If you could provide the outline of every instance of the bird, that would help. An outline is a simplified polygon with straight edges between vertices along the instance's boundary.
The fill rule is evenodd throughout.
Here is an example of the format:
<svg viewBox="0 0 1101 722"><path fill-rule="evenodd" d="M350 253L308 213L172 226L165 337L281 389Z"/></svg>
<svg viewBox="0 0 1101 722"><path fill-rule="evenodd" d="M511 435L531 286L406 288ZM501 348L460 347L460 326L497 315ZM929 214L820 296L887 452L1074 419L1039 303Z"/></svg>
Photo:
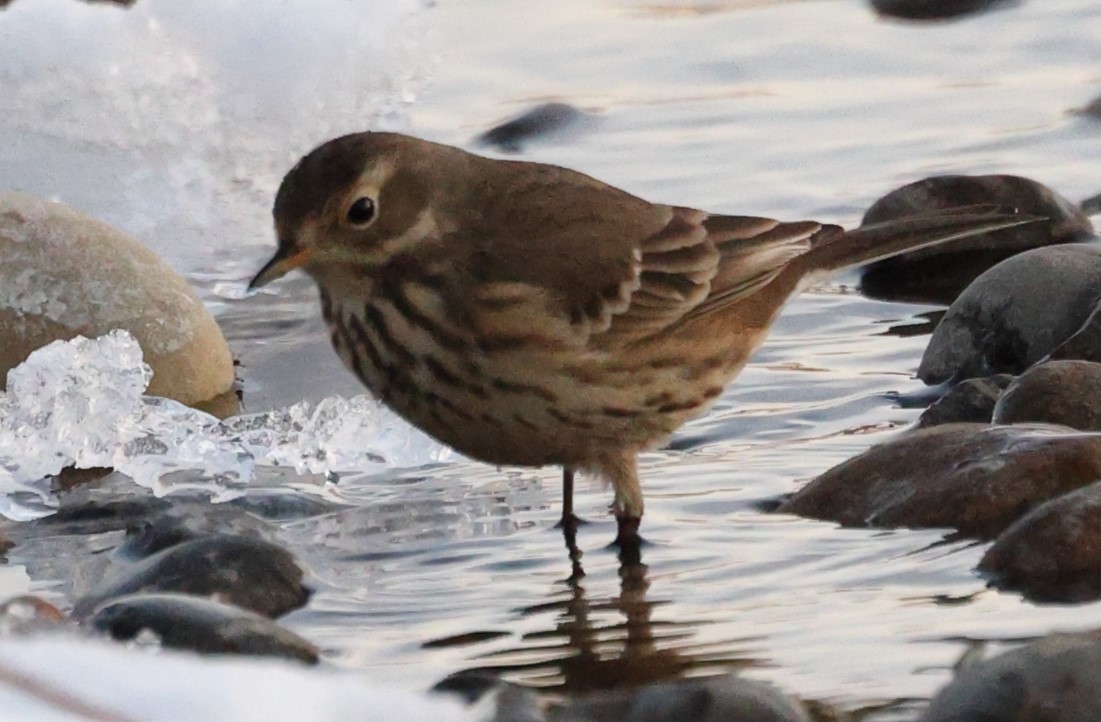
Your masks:
<svg viewBox="0 0 1101 722"><path fill-rule="evenodd" d="M592 474L611 485L618 545L637 544L644 503L636 456L661 445L684 423L705 411L750 359L789 298L832 273L922 247L1032 222L1037 219L992 205L955 208L850 230L814 221L783 222L765 217L714 214L688 207L650 202L577 171L539 162L493 159L405 134L365 131L327 141L304 156L283 178L272 207L278 249L248 285L255 290L295 269L303 269L318 285L321 308L336 353L374 395L410 423L469 458L496 465L563 468L562 527L576 529L573 494L575 473Z"/></svg>

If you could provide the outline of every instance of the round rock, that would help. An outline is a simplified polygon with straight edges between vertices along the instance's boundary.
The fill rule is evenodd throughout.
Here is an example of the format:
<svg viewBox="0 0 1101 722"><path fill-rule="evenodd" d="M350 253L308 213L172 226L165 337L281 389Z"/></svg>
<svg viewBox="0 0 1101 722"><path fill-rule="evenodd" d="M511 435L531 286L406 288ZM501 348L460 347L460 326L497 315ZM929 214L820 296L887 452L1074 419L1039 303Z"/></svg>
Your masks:
<svg viewBox="0 0 1101 722"><path fill-rule="evenodd" d="M1082 327L1093 311L1101 292L1101 246L1071 244L1035 249L1006 259L981 275L953 303L933 333L918 369L918 375L927 385L1003 373L1018 374L1045 357Z"/></svg>
<svg viewBox="0 0 1101 722"><path fill-rule="evenodd" d="M67 340L76 336L97 337L114 329L125 329L137 339L154 373L148 392L192 405L229 392L235 379L231 354L218 325L188 284L157 255L132 237L63 205L17 193L0 193L0 380L34 350L56 340Z"/></svg>
<svg viewBox="0 0 1101 722"><path fill-rule="evenodd" d="M137 594L112 600L99 607L89 621L91 626L117 640L133 640L145 630L154 633L164 647L188 650L204 654L226 654L279 657L313 664L318 661L318 650L313 644L263 616L231 605L183 594Z"/></svg>
<svg viewBox="0 0 1101 722"><path fill-rule="evenodd" d="M832 521L848 526L888 528L953 528L973 537L992 538L1037 505L1067 492L1086 486L1101 478L1101 434L1080 433L1060 427L1036 425L990 426L975 424L950 424L907 432L833 468L818 477L777 508L779 512Z"/></svg>
<svg viewBox="0 0 1101 722"><path fill-rule="evenodd" d="M75 605L73 615L79 618L86 616L106 600L129 594L160 592L175 592L219 599L269 617L277 617L303 606L311 593L302 583L304 573L287 550L263 540L229 535L213 535L177 544L134 563L119 565L118 569Z"/></svg>
<svg viewBox="0 0 1101 722"><path fill-rule="evenodd" d="M944 396L932 404L919 418L916 425L919 429L951 423L967 422L984 423L990 422L998 400L1008 385L1012 382L1014 377L1006 374L1000 374L993 377L969 379L955 386Z"/></svg>
<svg viewBox="0 0 1101 722"><path fill-rule="evenodd" d="M1101 707L1101 634L1090 632L1075 634L1054 634L987 660L968 665L959 671L955 679L934 697L918 722L1095 722Z"/></svg>
<svg viewBox="0 0 1101 722"><path fill-rule="evenodd" d="M1020 376L1008 387L995 406L992 418L995 424L1008 424L1034 422L1057 424L1085 431L1101 431L1101 363L1075 360L1047 361L1033 367Z"/></svg>
<svg viewBox="0 0 1101 722"><path fill-rule="evenodd" d="M993 586L1020 591L1033 601L1071 603L1091 601L1101 598L1101 481L1044 503L1012 525L1000 535L981 560L979 570L991 577Z"/></svg>
<svg viewBox="0 0 1101 722"><path fill-rule="evenodd" d="M867 266L862 273L862 290L874 297L895 300L931 301L949 303L980 274L1002 260L1023 251L1045 246L1092 239L1093 228L1089 219L1079 207L1042 184L1027 178L1009 175L977 176L951 175L931 177L896 189L874 203L865 213L863 224L873 224L960 205L989 204L1016 209L1021 213L1047 219L902 254Z"/></svg>

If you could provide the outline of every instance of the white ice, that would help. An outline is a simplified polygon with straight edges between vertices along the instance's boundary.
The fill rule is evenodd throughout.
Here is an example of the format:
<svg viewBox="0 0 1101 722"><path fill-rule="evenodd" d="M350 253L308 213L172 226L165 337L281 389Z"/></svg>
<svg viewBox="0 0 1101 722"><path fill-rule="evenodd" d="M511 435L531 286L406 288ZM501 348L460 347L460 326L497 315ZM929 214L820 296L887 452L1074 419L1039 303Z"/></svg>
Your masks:
<svg viewBox="0 0 1101 722"><path fill-rule="evenodd" d="M164 398L142 396L152 375L136 341L126 331L115 331L96 339L78 338L67 342L57 341L34 352L26 362L9 372L6 393L0 392L0 513L16 520L50 514L49 477L69 466L114 468L162 495L179 488L207 488L218 498L230 498L254 480L257 465L291 466L301 473L375 471L397 466L416 466L449 458L450 450L417 431L370 397L329 397L315 404L305 402L272 411L220 419Z"/></svg>
<svg viewBox="0 0 1101 722"><path fill-rule="evenodd" d="M61 722L86 722L91 719L144 720L151 722L342 722L346 720L422 722L477 722L491 716L493 701L468 709L451 698L408 692L368 682L361 674L329 669L308 668L286 662L235 658L205 658L187 654L128 647L96 641L59 637L32 639L7 638L0 647L0 705L4 719Z"/></svg>

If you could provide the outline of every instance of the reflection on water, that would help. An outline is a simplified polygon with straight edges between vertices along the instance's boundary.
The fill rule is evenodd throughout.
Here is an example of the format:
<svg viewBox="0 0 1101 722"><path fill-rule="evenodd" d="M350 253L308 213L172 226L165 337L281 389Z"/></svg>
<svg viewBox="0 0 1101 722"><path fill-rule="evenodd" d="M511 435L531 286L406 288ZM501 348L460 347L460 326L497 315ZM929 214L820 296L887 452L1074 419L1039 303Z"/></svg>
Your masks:
<svg viewBox="0 0 1101 722"><path fill-rule="evenodd" d="M944 26L881 22L865 3L828 0L634 3L612 0L551 3L291 2L263 9L223 0L144 0L125 11L62 0L19 0L0 15L0 185L66 200L129 230L164 254L202 290L240 358L248 412L361 389L330 350L311 284L297 277L263 297L243 298L239 288L271 249L270 202L280 176L304 150L340 131L387 124L450 143L468 144L493 123L548 98L600 111L601 123L559 142L527 145L522 157L575 167L650 198L724 211L854 224L871 201L895 187L933 173L1015 173L1039 179L1073 200L1097 194L1097 123L1065 112L1097 97L1101 79L1101 6L1087 0L1034 3ZM987 588L972 571L984 548L928 531L853 530L765 513L768 502L911 423L921 410L895 404L923 387L911 378L939 308L861 298L848 277L792 302L753 362L707 414L640 461L648 505L642 560L622 562L607 545L615 535L607 490L581 482L575 497L582 526L572 560L558 530L559 471L499 469L460 460L414 470L341 478L340 503L310 504L273 518L273 533L310 567L318 593L287 624L324 648L326 660L401 686L424 688L459 670L492 669L530 685L577 691L739 668L805 698L831 699L876 719L912 719L914 704L941 685L972 639L1000 644L1050 631L1101 626L1101 605L1045 608ZM60 602L89 580L116 537L59 534L16 548L8 560L33 578L12 583L13 592L51 585ZM263 493L295 494L284 475L272 474Z"/></svg>

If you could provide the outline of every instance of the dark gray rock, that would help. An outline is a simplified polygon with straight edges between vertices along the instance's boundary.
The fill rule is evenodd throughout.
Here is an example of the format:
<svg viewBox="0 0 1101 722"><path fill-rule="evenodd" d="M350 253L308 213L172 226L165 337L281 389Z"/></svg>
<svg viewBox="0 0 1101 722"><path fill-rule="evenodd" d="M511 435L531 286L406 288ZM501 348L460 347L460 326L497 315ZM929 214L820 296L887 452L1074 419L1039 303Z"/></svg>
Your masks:
<svg viewBox="0 0 1101 722"><path fill-rule="evenodd" d="M732 719L741 722L810 722L810 718L801 705L769 684L732 675L657 683L633 691L592 695L571 701L548 716L550 721L571 722L725 722Z"/></svg>
<svg viewBox="0 0 1101 722"><path fill-rule="evenodd" d="M969 422L980 423L988 423L992 418L996 404L1006 387L1013 381L1014 377L1006 374L1000 374L993 377L969 379L955 386L944 396L930 406L919 418L916 425L919 429L951 423Z"/></svg>
<svg viewBox="0 0 1101 722"><path fill-rule="evenodd" d="M560 102L549 102L534 107L515 117L496 126L478 137L477 141L480 145L493 147L504 152L516 153L522 151L525 144L532 141L552 137L560 137L567 131L574 132L595 124L596 117L571 105Z"/></svg>
<svg viewBox="0 0 1101 722"><path fill-rule="evenodd" d="M205 654L224 654L277 657L315 664L318 660L318 650L314 645L265 617L241 608L207 599L181 594L138 594L113 599L98 607L87 623L117 640L131 641L144 631L155 633L163 647L187 650Z"/></svg>
<svg viewBox="0 0 1101 722"><path fill-rule="evenodd" d="M988 204L1017 209L1020 213L1047 219L1033 223L948 243L904 254L869 265L863 270L861 287L866 294L877 298L951 303L976 277L999 262L1020 252L1044 246L1084 241L1092 239L1092 224L1080 208L1042 184L1023 177L1007 175L966 176L953 175L931 177L899 188L875 202L864 215L863 224L872 224L961 205Z"/></svg>
<svg viewBox="0 0 1101 722"><path fill-rule="evenodd" d="M1054 634L987 660L968 665L959 671L955 679L935 696L918 722L1095 722L1101 709L1101 636L1094 632L1075 634Z"/></svg>
<svg viewBox="0 0 1101 722"><path fill-rule="evenodd" d="M871 4L878 14L891 17L910 20L947 20L1000 8L1011 7L1017 4L1014 0L872 0Z"/></svg>
<svg viewBox="0 0 1101 722"><path fill-rule="evenodd" d="M1048 358L1050 360L1080 360L1101 362L1101 303L1094 309L1083 325L1065 341L1058 345Z"/></svg>
<svg viewBox="0 0 1101 722"><path fill-rule="evenodd" d="M1011 384L996 404L992 418L994 423L1007 424L1030 422L1057 424L1084 431L1101 431L1101 363L1071 360L1061 360L1042 363L1029 369Z"/></svg>
<svg viewBox="0 0 1101 722"><path fill-rule="evenodd" d="M270 617L277 617L305 605L311 592L302 584L303 572L287 550L263 540L227 535L214 535L172 546L134 563L117 565L114 572L75 605L73 614L80 619L107 600L136 593L175 592L219 599Z"/></svg>
<svg viewBox="0 0 1101 722"><path fill-rule="evenodd" d="M918 376L927 384L1005 373L1018 374L1047 356L1082 327L1093 311L1101 294L1101 248L1091 245L1072 244L1030 250L1007 259L985 272L958 297L936 328L919 366Z"/></svg>
<svg viewBox="0 0 1101 722"><path fill-rule="evenodd" d="M950 424L907 432L825 472L785 502L776 511L855 526L885 528L953 528L973 537L992 538L1033 508L1050 499L1101 479L1101 434L1080 433L1061 427L1036 425L990 426L975 424Z"/></svg>
<svg viewBox="0 0 1101 722"><path fill-rule="evenodd" d="M1070 603L1092 601L1101 598L1101 481L1056 498L1038 507L1012 525L1000 535L981 560L978 570L991 577L993 586L1019 591L1034 601Z"/></svg>

